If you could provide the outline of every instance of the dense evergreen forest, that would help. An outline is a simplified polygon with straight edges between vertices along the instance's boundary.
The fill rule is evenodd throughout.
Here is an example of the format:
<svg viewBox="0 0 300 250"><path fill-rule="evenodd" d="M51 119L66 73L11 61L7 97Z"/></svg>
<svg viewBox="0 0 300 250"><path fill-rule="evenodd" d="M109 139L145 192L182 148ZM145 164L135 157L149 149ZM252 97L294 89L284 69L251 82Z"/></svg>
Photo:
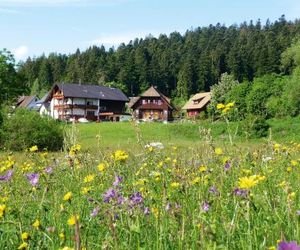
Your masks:
<svg viewBox="0 0 300 250"><path fill-rule="evenodd" d="M300 20L288 21L282 16L274 22L267 21L264 25L259 20L254 23L253 21L227 27L220 24L188 30L183 35L175 31L168 35L162 34L157 38L150 36L143 39L136 39L127 44L121 44L117 49L111 48L107 50L103 47L93 46L82 52L78 49L75 53L69 55L53 53L33 58L29 58L18 67L18 75L25 80L28 91L34 94L43 94L55 82L75 82L105 84L109 84L120 88L129 96L137 95L149 86L154 85L167 95L181 99L187 99L190 95L200 91L205 91L218 82L222 73L227 72L240 82L245 81L251 81L255 78L271 73L282 74L291 74L293 66L282 67L281 55L292 43L293 39L300 34Z"/></svg>

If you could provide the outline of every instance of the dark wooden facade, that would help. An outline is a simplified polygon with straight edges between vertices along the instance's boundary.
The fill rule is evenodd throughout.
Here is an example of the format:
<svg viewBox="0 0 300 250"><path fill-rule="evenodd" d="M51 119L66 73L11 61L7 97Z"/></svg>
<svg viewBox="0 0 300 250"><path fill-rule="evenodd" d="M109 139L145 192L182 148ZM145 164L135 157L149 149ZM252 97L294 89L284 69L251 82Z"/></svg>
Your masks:
<svg viewBox="0 0 300 250"><path fill-rule="evenodd" d="M170 99L161 94L156 88L152 87L149 89L139 97L135 98L128 106L132 109L133 117L138 120L151 121L169 121L173 119L172 114L173 108L170 103Z"/></svg>

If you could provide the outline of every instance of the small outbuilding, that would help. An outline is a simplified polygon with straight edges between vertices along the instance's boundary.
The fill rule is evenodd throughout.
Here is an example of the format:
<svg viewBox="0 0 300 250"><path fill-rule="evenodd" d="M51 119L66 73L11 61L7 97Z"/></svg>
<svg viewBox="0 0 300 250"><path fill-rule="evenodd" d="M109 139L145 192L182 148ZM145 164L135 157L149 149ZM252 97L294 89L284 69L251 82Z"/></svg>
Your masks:
<svg viewBox="0 0 300 250"><path fill-rule="evenodd" d="M209 92L205 92L196 94L192 97L190 99L184 106L184 107L181 109L186 110L188 118L189 117L194 117L198 116L201 112L205 111L207 107L210 102L211 98L211 93Z"/></svg>

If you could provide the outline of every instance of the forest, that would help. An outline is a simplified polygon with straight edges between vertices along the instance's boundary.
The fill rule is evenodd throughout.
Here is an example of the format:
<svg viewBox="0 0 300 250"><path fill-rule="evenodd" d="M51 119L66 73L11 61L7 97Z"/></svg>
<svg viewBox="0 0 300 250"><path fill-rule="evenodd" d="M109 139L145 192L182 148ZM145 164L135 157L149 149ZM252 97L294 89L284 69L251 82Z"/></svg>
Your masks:
<svg viewBox="0 0 300 250"><path fill-rule="evenodd" d="M185 99L196 92L209 90L211 86L217 83L222 73L227 72L240 82L247 80L252 81L255 77L259 77L269 73L286 74L291 73L291 67L281 68L281 55L291 44L294 38L300 34L300 20L288 21L282 16L274 22L268 21L264 24L259 20L254 23L253 21L227 27L219 24L187 30L184 34L174 32L168 35L162 34L157 38L150 36L139 39L134 39L127 44L121 44L117 49L93 46L83 51L78 50L72 55L53 53L28 59L19 65L18 74L25 80L28 91L34 94L43 94L54 82L75 82L103 84L108 84L119 87L130 97L138 94L150 86L155 85L165 94L172 97L179 97Z"/></svg>
<svg viewBox="0 0 300 250"><path fill-rule="evenodd" d="M15 62L11 53L5 50L0 53L0 102L12 100L21 94L37 95L41 98L55 82L80 83L90 83L121 88L127 96L134 96L139 94L151 85L157 86L159 90L172 98L175 105L179 108L192 95L201 91L213 90L213 99L212 104L234 101L239 111L238 118L244 118L247 114L262 115L268 118L272 117L295 116L300 113L298 93L300 89L299 85L300 47L300 20L287 21L284 15L274 22L268 20L263 25L260 20L247 22L227 27L220 24L188 30L183 34L175 32L168 35L162 34L157 38L150 35L142 39L137 38L126 44L121 44L117 49L93 46L83 51L78 50L73 54L67 54L52 53L28 59L24 62Z"/></svg>

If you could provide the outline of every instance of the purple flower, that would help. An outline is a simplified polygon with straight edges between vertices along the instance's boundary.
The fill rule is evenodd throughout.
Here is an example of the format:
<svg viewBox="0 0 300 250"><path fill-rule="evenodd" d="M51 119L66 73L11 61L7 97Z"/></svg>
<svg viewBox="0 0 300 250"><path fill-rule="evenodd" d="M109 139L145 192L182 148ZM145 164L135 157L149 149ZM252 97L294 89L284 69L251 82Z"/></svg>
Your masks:
<svg viewBox="0 0 300 250"><path fill-rule="evenodd" d="M247 197L247 196L249 192L249 190L243 189L235 188L233 192L234 194L234 195L243 197Z"/></svg>
<svg viewBox="0 0 300 250"><path fill-rule="evenodd" d="M50 166L48 166L44 171L45 173L50 174L53 172L53 168Z"/></svg>
<svg viewBox="0 0 300 250"><path fill-rule="evenodd" d="M145 207L144 209L144 213L145 215L149 215L150 214L150 210L149 207Z"/></svg>
<svg viewBox="0 0 300 250"><path fill-rule="evenodd" d="M202 209L204 212L208 212L210 208L210 207L209 203L205 201L202 205Z"/></svg>
<svg viewBox="0 0 300 250"><path fill-rule="evenodd" d="M28 180L32 186L36 186L38 184L39 178L39 174L37 173L31 173L26 175Z"/></svg>
<svg viewBox="0 0 300 250"><path fill-rule="evenodd" d="M110 188L110 190L109 188L103 196L103 200L105 203L109 203L111 199L115 197L116 195L116 191L114 189Z"/></svg>
<svg viewBox="0 0 300 250"><path fill-rule="evenodd" d="M121 183L123 178L120 176L115 176L115 181L113 183L114 186L118 186L120 183L120 181Z"/></svg>
<svg viewBox="0 0 300 250"><path fill-rule="evenodd" d="M118 205L122 205L124 203L125 199L122 195L119 195L117 199L117 201Z"/></svg>
<svg viewBox="0 0 300 250"><path fill-rule="evenodd" d="M96 217L98 214L100 209L98 205L97 207L94 208L90 214L91 217Z"/></svg>
<svg viewBox="0 0 300 250"><path fill-rule="evenodd" d="M216 187L216 185L215 187L214 185L210 187L208 191L213 194L214 194L218 195L219 193Z"/></svg>
<svg viewBox="0 0 300 250"><path fill-rule="evenodd" d="M130 201L131 201L133 205L135 205L139 204L143 202L143 198L141 194L138 192L135 193L130 196Z"/></svg>
<svg viewBox="0 0 300 250"><path fill-rule="evenodd" d="M278 244L278 246L277 250L300 250L300 246L296 244L298 243L295 241L288 242L282 241Z"/></svg>
<svg viewBox="0 0 300 250"><path fill-rule="evenodd" d="M13 172L13 170L8 170L6 174L1 176L0 177L0 181L9 181L11 179Z"/></svg>
<svg viewBox="0 0 300 250"><path fill-rule="evenodd" d="M230 161L226 161L224 168L225 171L228 171L229 170L231 166L231 162Z"/></svg>

